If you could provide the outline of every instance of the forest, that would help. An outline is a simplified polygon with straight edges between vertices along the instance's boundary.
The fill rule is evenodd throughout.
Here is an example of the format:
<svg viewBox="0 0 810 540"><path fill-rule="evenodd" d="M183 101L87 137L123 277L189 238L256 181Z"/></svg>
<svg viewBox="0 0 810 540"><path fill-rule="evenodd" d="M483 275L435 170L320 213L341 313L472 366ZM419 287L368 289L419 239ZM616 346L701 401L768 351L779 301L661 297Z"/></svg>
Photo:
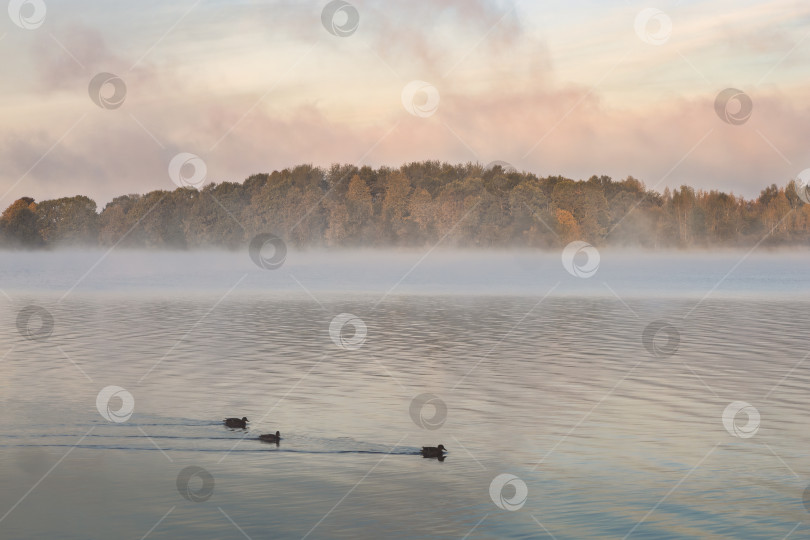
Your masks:
<svg viewBox="0 0 810 540"><path fill-rule="evenodd" d="M754 201L718 191L697 190L688 186L656 193L632 176L617 182L607 176L593 176L587 180L574 180L558 176L541 177L500 165L486 167L473 163L455 165L428 160L396 168L338 165L325 169L309 165L249 176L244 182L209 183L199 190L189 187L118 196L98 212L96 202L83 195L40 201L24 196L7 207L0 217L0 247L8 249L45 249L55 247L119 246L137 248L191 249L209 247L236 249L244 246L258 233L272 232L293 247L429 246L441 242L443 247L472 248L554 248L578 239L599 246L631 246L658 249L670 248L802 245L810 244L810 207L797 194L795 182L765 187Z"/></svg>

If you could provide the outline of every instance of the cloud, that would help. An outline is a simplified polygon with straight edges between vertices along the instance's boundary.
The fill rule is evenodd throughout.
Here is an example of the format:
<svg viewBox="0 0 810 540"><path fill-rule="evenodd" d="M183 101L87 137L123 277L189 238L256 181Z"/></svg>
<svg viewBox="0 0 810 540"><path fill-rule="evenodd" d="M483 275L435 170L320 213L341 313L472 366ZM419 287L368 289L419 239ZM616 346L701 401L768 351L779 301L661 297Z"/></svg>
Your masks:
<svg viewBox="0 0 810 540"><path fill-rule="evenodd" d="M455 162L504 160L538 174L586 178L593 174L632 175L659 189L684 183L752 196L770 182L783 183L809 165L801 143L810 137L810 110L798 105L809 87L780 81L781 68L773 71L771 87L744 86L754 101L754 115L743 127L726 125L714 113L713 102L724 83L715 88L700 79L674 49L641 47L616 69L612 50L601 55L583 54L578 80L558 78L556 41L529 27L525 4L513 11L511 3L452 0L394 3L371 0L356 3L362 19L358 32L349 38L332 37L320 26L321 3L302 4L291 2L202 4L183 18L186 8L129 15L156 18L147 31L134 24L74 23L70 18L49 21L50 33L24 34L31 52L29 90L3 104L8 119L0 139L0 195L31 169L0 205L26 194L39 199L86 193L102 205L118 194L173 188L167 172L168 163L177 152L193 152L206 160L210 181L241 180L250 174L305 163L327 166L335 162L396 166L413 160L436 159ZM412 78L431 81L442 96L437 113L429 118L412 117L400 104L400 91ZM127 83L127 97L121 109L102 110L87 97L87 83L98 70L119 74ZM732 46L705 36L681 43L685 54L717 80L731 78L706 69L715 57L705 51ZM773 39L773 32L749 21L758 12L750 11L733 26L773 53L788 43ZM575 72L577 52L566 48L566 74ZM63 141L56 143L79 118L83 118ZM620 15L617 26L605 28L605 36L623 25ZM691 90L685 93L670 87L674 82ZM752 76L743 70L735 74L744 81ZM626 32L635 40L630 16ZM161 42L157 38L176 25Z"/></svg>
<svg viewBox="0 0 810 540"><path fill-rule="evenodd" d="M313 106L290 111L285 119L259 110L247 118L210 153L211 144L240 114L244 107L208 103L207 122L195 124L197 142L191 145L175 117L158 110L138 118L151 131L162 134L161 147L129 117L119 113L113 123L103 115L89 116L73 135L40 163L13 196L28 194L40 199L88 192L102 203L121 193L173 188L167 174L168 161L180 150L199 154L207 163L210 181L241 180L251 174L306 163L326 166L336 161L395 166L413 160L436 159L455 162L504 160L540 175L564 174L578 179L605 173L620 179L631 174L660 191L667 186L687 184L753 196L769 183L783 184L810 163L801 162L805 152L801 142L810 138L810 111L790 107L780 95L755 95L755 113L745 126L724 124L714 112L712 96L680 101L643 110L621 110L605 107L596 96L583 98L587 88L540 94L505 92L497 96L443 95L439 111L431 118L415 118L401 108L377 125L354 127L331 121ZM14 144L3 145L2 158L10 171L25 171L37 158L37 151L51 141L44 133L29 138L17 137Z"/></svg>
<svg viewBox="0 0 810 540"><path fill-rule="evenodd" d="M76 82L84 82L87 78L87 74L112 69L114 65L123 68L124 62L110 50L102 33L96 29L83 25L72 24L59 32L61 38L51 34L52 40L39 40L32 45L32 61L37 70L41 92L51 92L71 87Z"/></svg>

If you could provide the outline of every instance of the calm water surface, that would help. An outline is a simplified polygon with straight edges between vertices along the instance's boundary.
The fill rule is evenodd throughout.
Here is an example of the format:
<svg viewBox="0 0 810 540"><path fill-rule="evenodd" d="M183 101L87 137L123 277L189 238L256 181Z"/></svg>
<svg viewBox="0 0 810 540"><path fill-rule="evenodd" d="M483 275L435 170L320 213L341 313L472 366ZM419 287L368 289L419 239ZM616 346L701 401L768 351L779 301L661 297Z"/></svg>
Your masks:
<svg viewBox="0 0 810 540"><path fill-rule="evenodd" d="M279 271L258 270L244 254L115 253L0 254L0 401L0 538L657 538L809 538L810 515L802 500L810 481L809 362L810 254L660 254L604 253L598 273L587 281L567 274L557 254L433 253L417 265L424 252L290 254ZM330 321L340 313L352 313L367 325L366 341L356 351L339 348L329 336ZM108 422L96 407L98 391L114 384L134 396L134 412L126 422ZM16 328L20 309L40 305L54 317L53 333L44 340L25 339ZM760 413L759 429L749 437L736 436L724 427L723 412L734 401L745 401ZM210 498L198 503L180 496L177 475L188 466L203 467L214 481ZM681 340L672 356L652 354L641 341L644 328L658 319L672 325ZM418 426L410 414L414 397L430 392L447 407L434 430ZM504 473L518 478L494 494L514 501L520 482L528 489L523 506L514 511L497 507L490 493L492 481ZM443 462L418 456L420 446L443 443L450 451ZM220 422L224 416L248 416L249 430L228 430ZM277 447L254 438L279 429L284 440ZM212 488L196 476L189 485L192 493ZM421 417L430 422L437 410L428 404ZM745 412L734 425L745 436Z"/></svg>

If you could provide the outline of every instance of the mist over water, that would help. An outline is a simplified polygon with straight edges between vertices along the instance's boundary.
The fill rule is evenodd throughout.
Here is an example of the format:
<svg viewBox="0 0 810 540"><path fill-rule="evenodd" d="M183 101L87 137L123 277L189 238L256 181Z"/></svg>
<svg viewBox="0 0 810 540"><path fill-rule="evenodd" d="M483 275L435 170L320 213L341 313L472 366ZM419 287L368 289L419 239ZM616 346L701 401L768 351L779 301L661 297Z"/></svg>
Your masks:
<svg viewBox="0 0 810 540"><path fill-rule="evenodd" d="M278 271L258 268L244 252L75 251L0 253L0 286L6 294L0 316L0 477L1 538L222 538L240 535L230 519L251 538L532 538L552 534L556 538L782 538L808 529L810 517L803 503L810 436L805 428L810 365L805 363L810 306L807 252L641 252L600 250L598 268L587 280L565 269L559 252L495 251L438 251L291 251ZM132 394L135 408L127 422L106 421L96 406L99 390L114 384ZM178 492L177 477L188 466L203 467L215 480L209 499L195 503ZM19 311L30 305L43 307L53 318L52 334L26 338L18 328ZM521 508L509 511L518 484L505 485L494 499L492 485L501 474L513 475L527 487ZM357 347L357 327L336 337L329 329L340 314L351 314L367 331ZM753 406L760 417L752 435L744 410L727 425L723 417L735 401ZM419 456L420 447L442 443L450 450L444 463ZM226 416L249 417L248 431L226 429L220 422ZM282 433L280 445L258 442L259 433ZM415 398L426 394L428 404L413 414ZM667 325L648 340L651 322Z"/></svg>
<svg viewBox="0 0 810 540"><path fill-rule="evenodd" d="M587 279L579 279L565 270L559 251L515 250L435 250L426 255L426 250L324 250L290 251L280 269L269 271L257 267L244 251L220 251L78 250L39 252L0 252L0 282L5 290L61 293L113 291L166 291L207 292L228 291L241 279L234 292L249 290L306 294L306 290L333 293L403 294L544 295L554 288L553 294L602 295L621 295L662 296L745 295L796 295L810 292L806 271L810 264L810 251L794 249L763 251L733 250L652 252L640 250L600 249L597 270ZM583 263L578 253L573 263Z"/></svg>

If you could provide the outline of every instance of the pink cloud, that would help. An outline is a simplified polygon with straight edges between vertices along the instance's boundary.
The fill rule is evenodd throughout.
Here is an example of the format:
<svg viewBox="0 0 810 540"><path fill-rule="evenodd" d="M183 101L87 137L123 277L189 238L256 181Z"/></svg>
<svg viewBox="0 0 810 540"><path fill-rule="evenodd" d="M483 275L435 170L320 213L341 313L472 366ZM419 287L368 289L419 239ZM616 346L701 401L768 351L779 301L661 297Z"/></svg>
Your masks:
<svg viewBox="0 0 810 540"><path fill-rule="evenodd" d="M102 205L118 194L173 188L167 172L168 163L177 152L195 152L207 162L210 181L241 180L251 174L306 163L327 166L335 162L396 166L409 161L431 159L455 162L503 160L542 176L560 174L579 179L602 173L621 178L630 174L659 189L684 183L707 189L721 189L752 197L771 182L783 183L810 165L803 143L810 134L810 110L796 104L802 88L748 88L754 102L754 114L744 126L725 125L714 112L713 100L722 87L702 89L695 97L653 100L643 105L604 99L603 91L554 80L552 56L543 41L530 41L506 5L448 0L398 6L394 15L375 2L364 5L362 24L370 26L365 38L392 67L423 75L437 86L442 97L437 113L429 118L412 117L400 104L399 90L411 79L405 78L374 87L362 77L364 70L385 70L378 58L358 63L356 42L345 50L324 49L358 74L356 86L337 85L332 71L316 72L310 64L291 74L269 93L266 87L238 93L223 93L215 78L190 80L186 74L205 64L205 54L186 59L173 50L161 56L156 52L129 72L136 55L110 49L111 36L81 27L54 28L54 33L86 70L46 38L33 45L35 63L42 117L6 127L0 150L5 167L0 176L0 193L7 191L33 164L37 164L0 205L27 194L38 199L86 193ZM101 111L87 98L87 81L98 70L117 70L127 83L127 100L119 110ZM439 20L460 25L466 46L447 50L435 46L446 41L449 34L435 35L426 22ZM357 85L367 92L376 116L359 121L334 109L357 101ZM291 18L286 28L300 38L312 29L311 10L284 3ZM38 162L74 121L87 114L66 139ZM525 53L519 70L512 58L514 49ZM483 43L472 45L507 12ZM459 71L442 76L461 59ZM72 106L59 106L73 92Z"/></svg>

